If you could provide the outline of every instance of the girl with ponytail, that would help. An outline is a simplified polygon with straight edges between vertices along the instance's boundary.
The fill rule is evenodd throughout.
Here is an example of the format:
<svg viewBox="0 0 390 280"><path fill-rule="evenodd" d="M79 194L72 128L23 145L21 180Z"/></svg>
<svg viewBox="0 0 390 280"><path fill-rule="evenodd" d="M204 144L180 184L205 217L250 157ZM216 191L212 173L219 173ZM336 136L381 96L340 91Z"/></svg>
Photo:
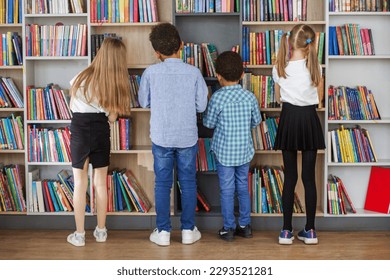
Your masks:
<svg viewBox="0 0 390 280"><path fill-rule="evenodd" d="M282 109L277 133L274 146L274 150L282 150L285 177L282 196L283 210L283 227L279 236L279 244L292 244L294 237L292 225L292 217L295 187L298 179L297 164L297 151L302 151L302 171L301 175L305 191L306 219L306 225L296 236L306 244L318 244L315 228L315 218L317 197L315 179L315 167L317 150L325 148L323 132L319 119L316 112L316 107L319 102L317 89L321 79L321 68L318 61L315 45L315 32L307 25L300 24L295 26L291 31L286 33L282 36L276 62L273 68L273 78L275 82L275 91L278 102L282 102Z"/></svg>

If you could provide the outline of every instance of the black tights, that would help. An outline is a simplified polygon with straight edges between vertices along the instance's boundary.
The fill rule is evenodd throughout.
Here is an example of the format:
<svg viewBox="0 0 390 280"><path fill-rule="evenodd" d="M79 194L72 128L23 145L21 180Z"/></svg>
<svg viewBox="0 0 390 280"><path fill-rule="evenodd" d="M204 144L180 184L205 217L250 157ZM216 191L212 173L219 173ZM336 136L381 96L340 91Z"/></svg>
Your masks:
<svg viewBox="0 0 390 280"><path fill-rule="evenodd" d="M306 211L306 223L305 228L306 230L315 229L315 218L317 197L315 179L315 167L317 152L317 150L310 150L306 151L302 151L302 171L301 175L304 186ZM283 150L282 152L284 164L284 183L282 196L283 210L283 229L292 231L292 220L294 197L294 193L298 177L297 164L297 151L291 151Z"/></svg>

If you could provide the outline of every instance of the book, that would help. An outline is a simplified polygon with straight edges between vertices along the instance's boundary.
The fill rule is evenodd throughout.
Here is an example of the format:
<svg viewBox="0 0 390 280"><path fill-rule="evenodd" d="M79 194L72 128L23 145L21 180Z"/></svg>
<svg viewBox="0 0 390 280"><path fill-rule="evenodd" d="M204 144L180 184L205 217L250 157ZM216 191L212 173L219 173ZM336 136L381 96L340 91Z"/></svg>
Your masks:
<svg viewBox="0 0 390 280"><path fill-rule="evenodd" d="M369 179L366 196L364 207L365 210L367 210L386 214L390 214L390 168L376 166L372 166Z"/></svg>

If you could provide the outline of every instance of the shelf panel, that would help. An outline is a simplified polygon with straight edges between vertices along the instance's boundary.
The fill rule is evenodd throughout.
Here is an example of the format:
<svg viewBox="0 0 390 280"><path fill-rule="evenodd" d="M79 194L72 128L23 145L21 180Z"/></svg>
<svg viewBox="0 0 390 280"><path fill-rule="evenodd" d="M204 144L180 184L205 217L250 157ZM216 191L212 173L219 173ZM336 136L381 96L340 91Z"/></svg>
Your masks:
<svg viewBox="0 0 390 280"><path fill-rule="evenodd" d="M235 16L239 17L240 15L240 13L227 13L217 12L215 13L174 13L173 17L220 17Z"/></svg>
<svg viewBox="0 0 390 280"><path fill-rule="evenodd" d="M244 68L247 69L272 69L274 65L268 65L262 64L264 65L244 65ZM326 68L326 65L325 64L321 64L321 66L322 68Z"/></svg>
<svg viewBox="0 0 390 280"><path fill-rule="evenodd" d="M384 119L380 120L328 120L328 123L331 124L390 124L390 119Z"/></svg>
<svg viewBox="0 0 390 280"><path fill-rule="evenodd" d="M150 146L146 146L147 145L143 146L132 146L134 147L130 150L111 150L111 153L114 154L132 154L147 153L151 153L152 151L152 147Z"/></svg>
<svg viewBox="0 0 390 280"><path fill-rule="evenodd" d="M25 215L28 213L26 212L10 211L0 211L0 215Z"/></svg>
<svg viewBox="0 0 390 280"><path fill-rule="evenodd" d="M21 27L19 28L23 27L22 23L12 23L10 24L0 24L0 28L6 28L17 27Z"/></svg>
<svg viewBox="0 0 390 280"><path fill-rule="evenodd" d="M24 154L25 152L25 150L14 150L8 149L10 150L6 149L0 149L0 153L5 154Z"/></svg>
<svg viewBox="0 0 390 280"><path fill-rule="evenodd" d="M101 22L99 23L90 23L90 26L93 27L141 27L154 26L159 24L161 22L136 22L118 23Z"/></svg>
<svg viewBox="0 0 390 280"><path fill-rule="evenodd" d="M324 214L324 217L339 218L350 218L373 217L390 217L390 214L386 214L377 212L369 211L361 208L357 208L356 211L356 213L349 213L349 212L345 215L338 215Z"/></svg>
<svg viewBox="0 0 390 280"><path fill-rule="evenodd" d="M328 162L328 166L347 167L361 167L382 166L389 166L390 164L390 159L379 159L378 162L360 162L352 163Z"/></svg>
<svg viewBox="0 0 390 280"><path fill-rule="evenodd" d="M27 120L26 123L29 124L70 124L71 122L71 120Z"/></svg>
<svg viewBox="0 0 390 280"><path fill-rule="evenodd" d="M70 13L66 14L24 14L25 18L59 18L64 17L62 18L77 17L88 17L88 14L86 13Z"/></svg>
<svg viewBox="0 0 390 280"><path fill-rule="evenodd" d="M350 55L330 55L328 56L329 60L373 60L380 59L378 60L386 59L390 59L390 55Z"/></svg>
<svg viewBox="0 0 390 280"><path fill-rule="evenodd" d="M264 25L265 26L282 25L291 26L299 24L314 25L326 25L326 21L243 21L242 24L244 26L260 26Z"/></svg>
<svg viewBox="0 0 390 280"><path fill-rule="evenodd" d="M390 12L329 12L329 16L390 16Z"/></svg>
<svg viewBox="0 0 390 280"><path fill-rule="evenodd" d="M261 112L281 112L281 108L259 108ZM316 111L319 112L324 112L326 111L325 108L317 108Z"/></svg>
<svg viewBox="0 0 390 280"><path fill-rule="evenodd" d="M0 66L0 70L23 70L23 66L21 65L14 65L10 66Z"/></svg>
<svg viewBox="0 0 390 280"><path fill-rule="evenodd" d="M27 165L32 166L71 166L72 163L70 162L27 162Z"/></svg>
<svg viewBox="0 0 390 280"><path fill-rule="evenodd" d="M281 156L282 152L281 150L274 151L276 150L255 150L255 154L280 154ZM320 154L325 154L325 150L318 150L317 153ZM300 152L302 151L298 151L298 154L302 153Z"/></svg>
<svg viewBox="0 0 390 280"><path fill-rule="evenodd" d="M24 112L24 108L0 108L0 112Z"/></svg>
<svg viewBox="0 0 390 280"><path fill-rule="evenodd" d="M24 58L28 61L35 61L60 60L87 60L90 58L87 56L27 56Z"/></svg>

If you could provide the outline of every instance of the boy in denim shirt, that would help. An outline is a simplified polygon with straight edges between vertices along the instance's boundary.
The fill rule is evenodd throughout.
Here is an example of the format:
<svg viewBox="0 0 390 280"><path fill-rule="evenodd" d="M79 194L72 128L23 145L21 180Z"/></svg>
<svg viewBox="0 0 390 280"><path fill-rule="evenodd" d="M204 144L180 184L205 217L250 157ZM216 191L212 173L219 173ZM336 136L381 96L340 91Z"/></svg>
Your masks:
<svg viewBox="0 0 390 280"><path fill-rule="evenodd" d="M220 187L221 204L224 226L219 231L219 237L227 241L233 241L235 234L247 238L252 237L252 232L250 224L250 200L248 188L248 174L250 162L254 155L254 149L251 134L251 129L257 126L261 121L261 117L257 100L253 93L243 89L238 81L243 77L243 65L240 55L232 51L228 51L221 54L216 61L216 71L218 80L222 88L213 94L208 105L207 111L203 119L203 125L214 130L211 148L216 157L217 167L217 172L219 177ZM239 216L238 220L239 224L236 226L234 211L234 200L235 192L237 192L239 207Z"/></svg>
<svg viewBox="0 0 390 280"><path fill-rule="evenodd" d="M171 229L170 212L170 195L173 182L173 170L175 161L177 166L178 179L181 187L182 212L181 217L182 244L191 244L199 240L201 235L194 222L197 199L196 172L196 156L198 149L198 137L196 113L204 111L207 105L207 98L208 90L203 77L197 68L183 62L180 58L180 51L182 44L178 31L172 24L163 23L154 27L151 32L149 38L156 53L161 62L147 68L142 75L139 93L139 102L142 107L150 107L151 111L150 128L150 135L152 142L152 150L154 161L155 185L155 204L157 216L156 221L157 227L150 236L150 241L161 246L170 246L170 233Z"/></svg>

